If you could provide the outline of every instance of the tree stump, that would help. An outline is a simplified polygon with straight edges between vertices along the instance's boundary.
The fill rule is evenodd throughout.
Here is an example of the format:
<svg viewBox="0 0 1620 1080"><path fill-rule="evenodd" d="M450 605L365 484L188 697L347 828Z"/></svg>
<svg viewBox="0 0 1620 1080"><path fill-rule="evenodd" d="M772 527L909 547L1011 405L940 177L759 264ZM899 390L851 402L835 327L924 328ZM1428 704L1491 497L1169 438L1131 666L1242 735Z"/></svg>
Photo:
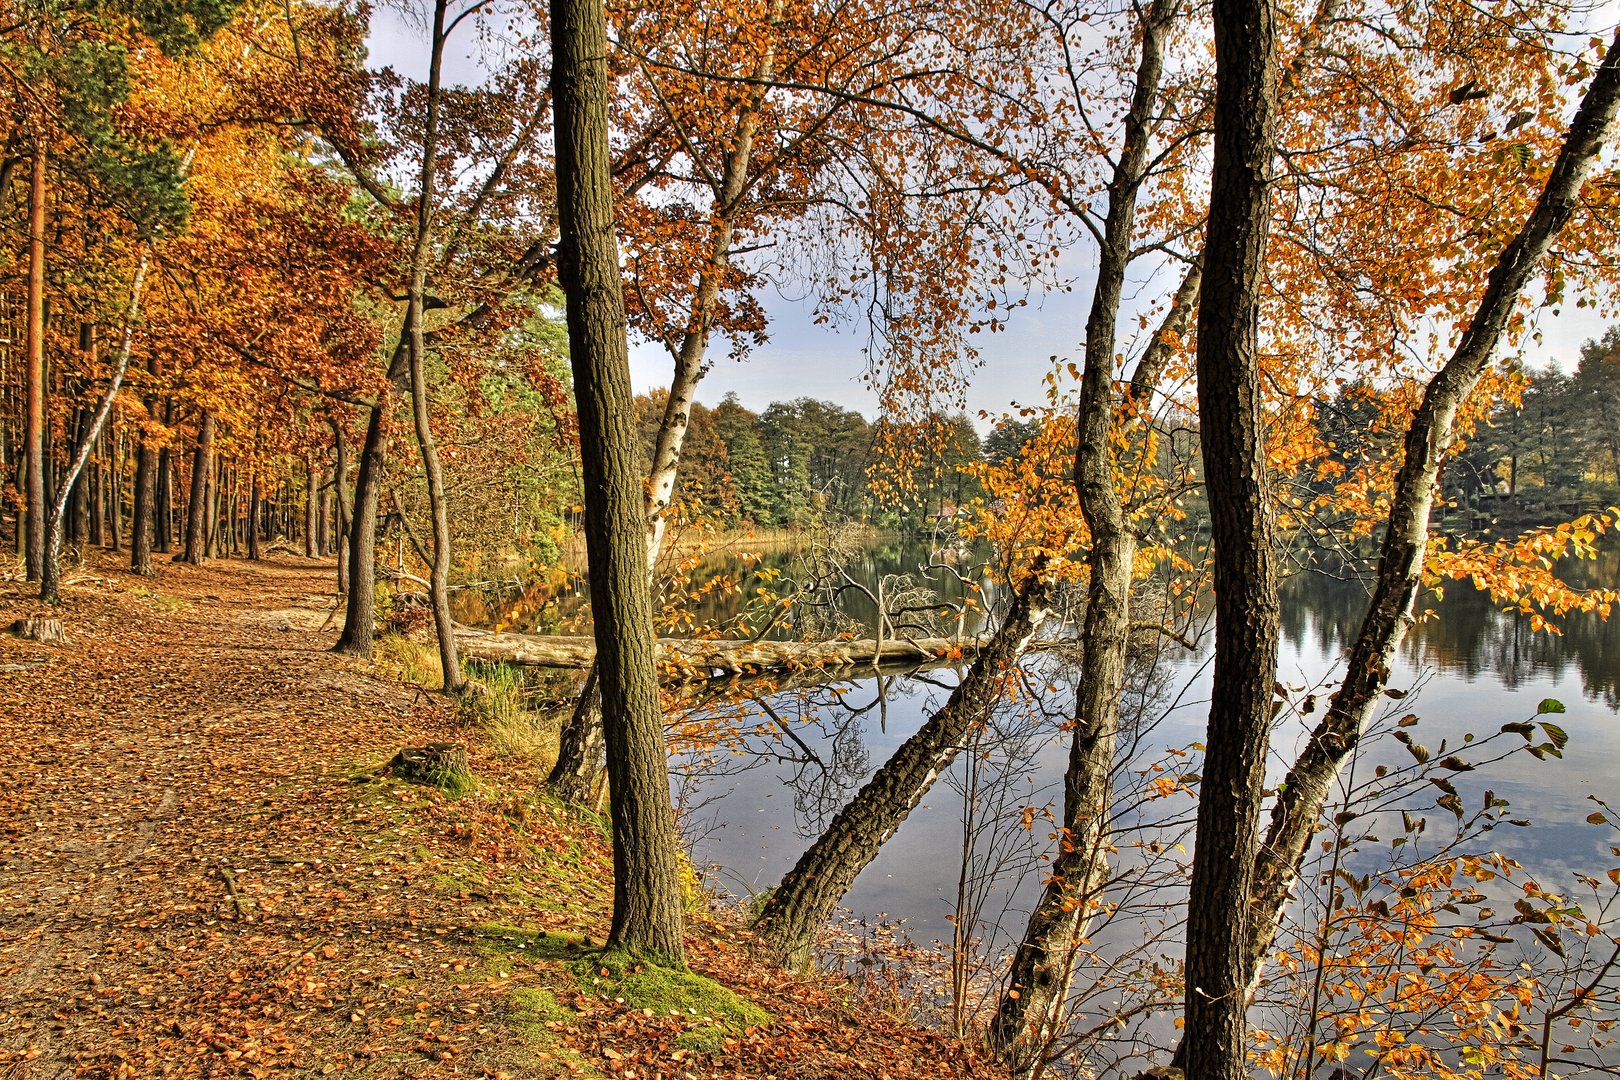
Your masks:
<svg viewBox="0 0 1620 1080"><path fill-rule="evenodd" d="M11 624L10 631L18 637L43 643L54 643L58 644L66 642L64 625L61 619L45 618L25 618L17 620Z"/></svg>
<svg viewBox="0 0 1620 1080"><path fill-rule="evenodd" d="M383 768L382 773L412 783L439 788L449 794L458 795L470 789L472 781L466 748L460 744L448 743L434 743L419 747L404 747Z"/></svg>

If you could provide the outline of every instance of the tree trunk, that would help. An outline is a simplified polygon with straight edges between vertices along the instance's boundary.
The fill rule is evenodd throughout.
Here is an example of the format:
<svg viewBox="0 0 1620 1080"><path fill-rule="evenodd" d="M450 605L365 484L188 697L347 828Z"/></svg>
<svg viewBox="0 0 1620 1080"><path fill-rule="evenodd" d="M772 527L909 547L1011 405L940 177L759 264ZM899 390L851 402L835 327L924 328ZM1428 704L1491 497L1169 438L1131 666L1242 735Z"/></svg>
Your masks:
<svg viewBox="0 0 1620 1080"><path fill-rule="evenodd" d="M155 514L156 453L142 436L138 435L135 473L131 544L131 570L138 575L151 576L155 573L152 560L154 530L156 525Z"/></svg>
<svg viewBox="0 0 1620 1080"><path fill-rule="evenodd" d="M90 465L86 473L88 485L89 517L88 526L90 542L99 547L106 543L106 528L107 480L110 475L115 475L116 459L112 468L108 468L108 454L105 450L105 440L98 439L93 450ZM113 516L115 524L113 532L113 551L119 550L116 511Z"/></svg>
<svg viewBox="0 0 1620 1080"><path fill-rule="evenodd" d="M356 475L354 506L349 538L345 625L334 647L335 652L367 658L372 655L374 639L375 577L375 537L378 503L386 463L387 441L384 423L389 404L390 386L385 386L369 416L366 436Z"/></svg>
<svg viewBox="0 0 1620 1080"><path fill-rule="evenodd" d="M565 295L571 359L577 397L586 511L585 528L611 790L610 813L614 830L615 908L607 946L684 965L683 921L664 735L659 706L652 627L653 611L646 554L644 501L628 363L627 329L614 221L608 117L608 41L602 0L553 0L551 7L557 192L561 233L558 276Z"/></svg>
<svg viewBox="0 0 1620 1080"><path fill-rule="evenodd" d="M1197 382L1201 441L1214 551L1216 640L1211 697L1188 908L1185 978L1185 1072L1199 1080L1246 1080L1247 1072L1243 960L1248 939L1247 902L1257 835L1265 752L1271 718L1280 621L1273 528L1261 406L1257 337L1275 138L1277 82L1273 12L1270 0L1214 0L1217 78L1212 186L1197 330Z"/></svg>
<svg viewBox="0 0 1620 1080"><path fill-rule="evenodd" d="M1275 936L1306 851L1337 774L1354 749L1387 684L1393 657L1413 619L1412 612L1421 584L1433 498L1443 460L1454 441L1456 412L1477 384L1524 289L1554 241L1572 217L1583 185L1612 127L1620 101L1620 36L1618 32L1587 92L1534 210L1498 260L1467 331L1447 362L1431 380L1408 429L1369 607L1345 665L1345 678L1279 791L1257 860L1250 907L1255 930L1244 962L1250 994Z"/></svg>
<svg viewBox="0 0 1620 1080"><path fill-rule="evenodd" d="M305 462L305 490L304 539L305 557L313 559L320 555L317 519L317 504L319 483L313 456L306 453Z"/></svg>
<svg viewBox="0 0 1620 1080"><path fill-rule="evenodd" d="M59 552L70 489L82 474L97 437L111 414L126 371L131 353L135 320L139 310L149 258L148 251L143 247L132 281L130 299L126 310L121 344L107 389L91 421L88 436L79 446L58 489L58 499L51 508L45 556L42 568L40 591L40 600L50 603L59 603Z"/></svg>
<svg viewBox="0 0 1620 1080"><path fill-rule="evenodd" d="M69 542L79 546L81 550L88 544L90 535L89 474L87 470L80 473L68 489L68 508L65 521L66 535ZM74 410L74 425L69 454L74 457L87 441L89 422L89 412L81 407Z"/></svg>
<svg viewBox="0 0 1620 1080"><path fill-rule="evenodd" d="M45 398L44 324L46 163L46 146L43 133L36 132L34 139L29 207L27 306L25 334L26 376L26 436L27 471L24 495L26 506L26 581L41 581L45 554L46 511Z"/></svg>
<svg viewBox="0 0 1620 1080"><path fill-rule="evenodd" d="M1089 573L1072 737L1064 784L1064 807L1058 847L1040 899L1029 920L988 1033L988 1042L1009 1070L1025 1074L1036 1068L1057 1030L1083 929L1107 874L1107 857L1101 839L1112 809L1114 759L1130 635L1130 599L1137 541L1118 487L1113 458L1117 422L1131 424L1129 413L1117 413L1113 392L1116 334L1124 282L1132 258L1136 204L1148 167L1148 141L1163 70L1165 38L1179 9L1179 0L1158 0L1143 14L1141 54L1132 103L1125 120L1124 144L1111 181L1096 282L1087 323L1074 477L1080 508L1090 532ZM1166 321L1178 317L1173 306Z"/></svg>
<svg viewBox="0 0 1620 1080"><path fill-rule="evenodd" d="M405 323L413 423L425 475L433 539L429 577L429 595L439 649L444 689L447 693L459 692L464 685L448 598L448 574L452 555L443 474L431 426L429 394L425 370L427 346L423 324L427 269L432 247L434 199L446 1L436 0L427 87L416 238L413 250ZM313 489L314 474L311 460L309 477ZM313 505L311 501L310 522L313 528Z"/></svg>
<svg viewBox="0 0 1620 1080"><path fill-rule="evenodd" d="M262 497L258 465L256 461L250 468L246 539L248 558L256 561L262 558L260 535L260 519L262 515Z"/></svg>
<svg viewBox="0 0 1620 1080"><path fill-rule="evenodd" d="M347 478L348 466L346 441L342 427L333 419L331 423L334 441L334 460L333 479L334 509L336 521L335 536L335 548L337 555L337 592L346 596L348 591L349 567L347 540L350 532L348 511Z"/></svg>
<svg viewBox="0 0 1620 1080"><path fill-rule="evenodd" d="M179 561L199 566L206 556L208 541L208 500L209 478L212 469L215 420L212 410L204 410L200 421L192 462L190 491L187 510L185 548Z"/></svg>
<svg viewBox="0 0 1620 1080"><path fill-rule="evenodd" d="M603 766L603 756L605 749L601 700L594 662L590 667L569 719L560 733L557 759L547 778L548 792L568 804L582 804L588 801Z"/></svg>
<svg viewBox="0 0 1620 1080"><path fill-rule="evenodd" d="M154 548L161 553L169 553L173 546L173 478L172 455L169 447L165 445L158 451L154 513ZM172 430L174 423L174 409L173 398L165 399L163 418L164 427Z"/></svg>
<svg viewBox="0 0 1620 1080"><path fill-rule="evenodd" d="M221 466L217 457L211 454L206 472L206 482L204 522L204 553L206 558L215 558L221 555L219 519L220 515L219 498ZM217 434L217 419L215 425Z"/></svg>
<svg viewBox="0 0 1620 1080"><path fill-rule="evenodd" d="M774 39L766 48L755 67L755 89L748 105L740 111L719 181L713 190L714 208L708 260L700 274L686 331L673 351L674 367L664 414L661 419L644 488L648 573L653 574L665 533L696 390L706 370L705 357L720 297L720 281L729 262L738 215L743 211L754 138L758 128L765 87L775 71ZM549 791L566 802L582 801L596 787L602 764L602 710L595 673L587 679L559 740L559 755L547 782ZM770 19L773 24L781 20L784 0L772 0Z"/></svg>
<svg viewBox="0 0 1620 1080"><path fill-rule="evenodd" d="M1049 587L1042 577L1046 565L1040 560L1019 590L1002 625L986 644L948 700L907 740L840 812L776 887L754 924L772 959L789 968L807 963L816 935L846 891L957 755L973 725L981 723L1000 698L1004 683L1046 619Z"/></svg>

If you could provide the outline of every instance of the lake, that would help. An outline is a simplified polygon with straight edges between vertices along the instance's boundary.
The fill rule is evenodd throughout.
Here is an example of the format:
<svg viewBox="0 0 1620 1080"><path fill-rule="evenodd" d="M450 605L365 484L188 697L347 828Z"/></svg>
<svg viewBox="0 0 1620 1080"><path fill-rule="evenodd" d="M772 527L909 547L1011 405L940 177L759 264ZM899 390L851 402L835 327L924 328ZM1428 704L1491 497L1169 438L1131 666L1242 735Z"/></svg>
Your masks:
<svg viewBox="0 0 1620 1080"><path fill-rule="evenodd" d="M1620 626L1580 615L1563 621L1561 636L1530 632L1527 619L1497 610L1487 597L1452 582L1434 611L1407 636L1390 684L1396 691L1346 779L1364 792L1382 765L1398 778L1415 756L1398 738L1421 744L1435 757L1460 753L1479 768L1449 775L1470 821L1488 792L1512 804L1505 816L1532 822L1470 837L1462 850L1496 850L1524 864L1513 884L1531 877L1548 890L1568 890L1578 870L1604 876L1616 834L1586 821L1597 798L1620 798ZM1067 747L1072 672L1059 655L1031 656L1027 692L1000 712L914 811L845 898L849 916L837 955L847 963L897 932L921 943L973 937L981 977L993 979L998 957L1015 943L1040 884L1041 858L1050 844ZM677 756L675 789L694 857L717 887L744 899L773 886L858 788L949 694L959 674L940 668L910 676L869 678L734 701L725 708L741 734L721 752ZM1195 771L1205 720L1213 636L1207 629L1192 650L1167 640L1136 664L1126 700L1128 752L1118 772L1115 838L1123 902L1092 936L1094 966L1143 971L1180 955L1175 899L1183 895L1194 801L1184 790L1156 800L1139 797L1149 781ZM1303 715L1304 701L1315 692L1324 703L1366 600L1361 582L1299 574L1284 586L1280 678L1296 707L1280 713L1268 773L1278 780L1318 714ZM874 609L869 595L888 574L890 594L905 585L892 575L933 578L948 603L972 596L971 557L948 551L951 567L920 575L915 567L941 558L925 546L897 542L865 548L842 568L866 590L844 590L844 615L869 627ZM1345 826L1363 838L1340 854L1343 868L1360 874L1441 850L1457 831L1438 789L1421 782L1402 806L1429 826L1392 849L1394 809ZM798 572L790 552L741 563L727 555L695 567L705 618L735 618L736 595L701 587L739 574L745 594ZM1552 720L1569 736L1564 756L1536 760L1502 725L1530 720L1549 697L1566 708ZM1126 1036L1130 1048L1169 1039L1163 1012ZM1620 580L1620 551L1578 568L1591 581ZM790 637L828 615L802 612L783 618L770 632ZM1098 1014L1122 1007L1115 997L1094 1002Z"/></svg>

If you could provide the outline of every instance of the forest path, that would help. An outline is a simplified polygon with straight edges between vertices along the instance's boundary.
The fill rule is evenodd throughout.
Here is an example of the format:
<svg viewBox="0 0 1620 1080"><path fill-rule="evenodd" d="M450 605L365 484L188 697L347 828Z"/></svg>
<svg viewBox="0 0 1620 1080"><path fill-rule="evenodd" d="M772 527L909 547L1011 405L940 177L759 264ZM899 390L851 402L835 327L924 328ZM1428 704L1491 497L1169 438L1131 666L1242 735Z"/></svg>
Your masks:
<svg viewBox="0 0 1620 1080"><path fill-rule="evenodd" d="M699 1080L989 1079L1001 1075L970 1046L896 1018L910 1000L899 990L863 1005L842 980L802 981L755 959L733 921L698 910L688 915L687 955L694 968L766 1010L773 1022L723 1030L696 1009L657 1010L626 1001L581 958L609 926L613 861L599 822L536 796L545 762L498 758L441 697L392 678L392 667L335 656L331 565L292 557L191 567L164 563L155 580L133 578L112 555L98 552L92 569L67 575L62 609L44 610L20 582L0 582L0 628L25 615L62 617L69 641L45 646L0 633L0 737L10 754L0 784L0 1080L254 1076L408 1078L678 1077ZM402 744L465 742L477 787L459 800L375 774ZM718 1052L681 1048L692 1034L724 1040Z"/></svg>
<svg viewBox="0 0 1620 1080"><path fill-rule="evenodd" d="M384 796L363 797L353 775L376 767L405 742L465 738L445 703L329 653L332 569L312 560L278 557L257 565L220 561L201 568L167 564L150 584L111 568L68 576L65 645L43 646L0 635L0 724L11 758L0 794L0 1077L251 1075L267 1070L366 1072L372 1075L485 1075L486 1066L457 1064L466 1052L495 1063L501 1048L480 1021L486 1003L458 989L448 1000L399 1003L398 982L467 961L454 929L475 915L429 886L440 861L392 824ZM0 626L42 610L17 583L0 585Z"/></svg>

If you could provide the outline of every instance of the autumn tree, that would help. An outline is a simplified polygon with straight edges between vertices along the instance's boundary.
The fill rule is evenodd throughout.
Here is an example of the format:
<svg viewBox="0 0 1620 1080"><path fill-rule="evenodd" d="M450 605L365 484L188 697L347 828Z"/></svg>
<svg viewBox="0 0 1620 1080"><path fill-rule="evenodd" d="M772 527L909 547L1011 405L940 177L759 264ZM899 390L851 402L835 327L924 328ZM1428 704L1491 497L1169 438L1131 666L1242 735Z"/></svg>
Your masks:
<svg viewBox="0 0 1620 1080"><path fill-rule="evenodd" d="M597 681L602 699L614 829L615 911L607 945L675 965L684 965L683 923L674 849L673 820L656 672L644 510L629 383L627 328L615 231L608 122L609 92L606 20L600 0L558 0L552 7L553 76L559 221L561 225L560 278L567 304L571 359L579 409L594 628L598 649Z"/></svg>

